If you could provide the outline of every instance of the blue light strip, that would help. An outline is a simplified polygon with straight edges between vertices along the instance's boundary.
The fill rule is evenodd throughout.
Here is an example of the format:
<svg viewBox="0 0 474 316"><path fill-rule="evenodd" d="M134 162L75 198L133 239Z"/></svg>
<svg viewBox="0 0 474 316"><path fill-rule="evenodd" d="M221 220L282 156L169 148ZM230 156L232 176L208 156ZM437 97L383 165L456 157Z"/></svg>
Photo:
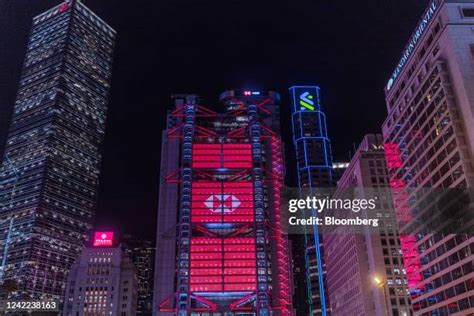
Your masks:
<svg viewBox="0 0 474 316"><path fill-rule="evenodd" d="M314 137L306 136L308 137L303 137L296 139L296 141L303 140L319 139L328 140L329 142L329 138L325 137L313 136Z"/></svg>
<svg viewBox="0 0 474 316"><path fill-rule="evenodd" d="M332 167L328 165L309 165L311 166L307 166L297 169L300 171L302 171L306 169L332 169Z"/></svg>
<svg viewBox="0 0 474 316"><path fill-rule="evenodd" d="M321 304L321 311L323 316L327 316L326 308L326 304L325 291L323 277L323 261L322 263L319 235L319 230L317 225L313 225L313 235L316 252L317 267L318 273L319 293ZM311 172L311 168L308 167L306 140L305 141L304 149L305 151L305 163L306 167L302 169L307 169L310 194L313 195L314 193L312 183ZM316 209L311 210L313 217L318 217L318 213ZM325 150L324 155L327 164L327 154ZM311 280L309 280L308 286L311 287ZM308 263L308 269L309 267L309 262ZM309 255L307 259L309 260ZM329 175L331 176L331 172ZM309 247L305 247L306 249ZM308 273L309 275L309 268ZM300 174L300 172L297 173ZM301 191L301 185L300 188Z"/></svg>

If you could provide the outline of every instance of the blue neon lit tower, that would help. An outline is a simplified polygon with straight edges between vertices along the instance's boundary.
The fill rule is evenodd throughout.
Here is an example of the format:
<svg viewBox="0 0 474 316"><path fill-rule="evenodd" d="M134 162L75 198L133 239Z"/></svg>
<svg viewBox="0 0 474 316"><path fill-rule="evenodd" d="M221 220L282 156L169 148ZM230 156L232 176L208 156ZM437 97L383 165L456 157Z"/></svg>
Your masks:
<svg viewBox="0 0 474 316"><path fill-rule="evenodd" d="M299 188L310 194L315 194L318 188L333 186L332 173L332 161L331 144L328 137L325 114L321 111L320 102L320 89L316 86L294 86L289 89L292 103L292 118L293 138L296 154ZM322 241L315 225L314 230L306 234L302 240L297 240L293 243L296 248L294 252L295 265L305 265L299 269L306 271L304 283L309 311L309 315L328 315L329 308L325 293L325 267L323 257ZM304 244L304 252L298 251L298 245ZM304 257L298 261L297 253L304 253ZM300 284L295 286L301 288L304 281L300 280ZM313 216L318 215L315 210Z"/></svg>

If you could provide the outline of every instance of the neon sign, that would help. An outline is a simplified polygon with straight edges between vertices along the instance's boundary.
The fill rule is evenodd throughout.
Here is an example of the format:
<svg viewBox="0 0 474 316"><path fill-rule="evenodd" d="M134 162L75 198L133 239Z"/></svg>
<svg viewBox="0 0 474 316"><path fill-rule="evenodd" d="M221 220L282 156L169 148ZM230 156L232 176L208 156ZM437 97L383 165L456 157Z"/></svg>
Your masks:
<svg viewBox="0 0 474 316"><path fill-rule="evenodd" d="M319 109L319 87L315 86L295 86L290 88L291 97L294 109L294 112L303 111L314 111Z"/></svg>
<svg viewBox="0 0 474 316"><path fill-rule="evenodd" d="M243 94L245 96L260 95L260 92L258 91L244 91Z"/></svg>
<svg viewBox="0 0 474 316"><path fill-rule="evenodd" d="M414 34L410 40L402 56L402 57L389 80L386 87L388 92L392 87L407 63L415 48L428 26L435 14L438 8L438 0L434 0L431 4L427 10L416 30Z"/></svg>
<svg viewBox="0 0 474 316"><path fill-rule="evenodd" d="M235 211L241 204L240 200L236 196L232 195L222 194L212 194L204 203L209 209L212 213L220 213L222 212L227 213L231 213Z"/></svg>
<svg viewBox="0 0 474 316"><path fill-rule="evenodd" d="M192 184L193 195L191 203L192 223L248 223L254 221L253 185L251 181L235 181L223 182L197 181Z"/></svg>
<svg viewBox="0 0 474 316"><path fill-rule="evenodd" d="M300 98L299 103L302 107L302 109L314 110L315 109L314 106L313 95L312 95L308 92L304 92L298 97Z"/></svg>
<svg viewBox="0 0 474 316"><path fill-rule="evenodd" d="M113 241L114 233L112 232L95 232L94 235L93 247L108 247L113 246Z"/></svg>

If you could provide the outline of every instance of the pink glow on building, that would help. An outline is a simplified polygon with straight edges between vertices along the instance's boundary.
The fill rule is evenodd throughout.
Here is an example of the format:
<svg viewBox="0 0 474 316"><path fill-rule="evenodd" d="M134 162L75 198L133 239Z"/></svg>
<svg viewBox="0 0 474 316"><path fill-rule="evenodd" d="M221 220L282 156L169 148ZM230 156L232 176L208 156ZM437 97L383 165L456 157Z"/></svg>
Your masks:
<svg viewBox="0 0 474 316"><path fill-rule="evenodd" d="M96 247L109 247L113 246L113 242L114 234L113 232L104 232L98 231L94 233L94 237L93 246Z"/></svg>

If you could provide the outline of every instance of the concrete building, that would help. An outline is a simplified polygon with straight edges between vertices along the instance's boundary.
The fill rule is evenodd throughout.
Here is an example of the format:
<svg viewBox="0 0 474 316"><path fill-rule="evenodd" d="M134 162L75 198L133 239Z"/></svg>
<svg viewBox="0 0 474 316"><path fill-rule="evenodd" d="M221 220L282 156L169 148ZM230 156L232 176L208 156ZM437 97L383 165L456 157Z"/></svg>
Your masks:
<svg viewBox="0 0 474 316"><path fill-rule="evenodd" d="M96 316L101 315L106 316L110 315L117 316L132 316L137 315L138 284L136 270L131 260L120 245L114 240L113 232L95 232L93 243L83 249L79 257L71 267L66 288L63 316Z"/></svg>
<svg viewBox="0 0 474 316"><path fill-rule="evenodd" d="M105 132L105 124L112 68L115 32L112 28L78 0L64 2L33 18L32 26L5 150L5 154L0 172L0 222L9 229L0 242L0 283L4 280L10 280L18 285L18 291L14 292L18 299L33 299L52 298L61 300L64 292L69 268L79 254L93 224L96 208L101 159L101 146Z"/></svg>
<svg viewBox="0 0 474 316"><path fill-rule="evenodd" d="M465 200L472 201L471 191L474 185L474 31L474 0L437 0L431 2L410 38L399 63L385 88L388 117L383 126L383 131L390 182L395 194L397 214L400 225L401 241L415 315L469 315L474 313L474 261L473 210L466 206ZM449 192L457 192L462 195L455 199L449 199L444 204L460 202L451 208L452 215L433 214L430 210L440 206L434 202Z"/></svg>
<svg viewBox="0 0 474 316"><path fill-rule="evenodd" d="M339 226L332 232L324 236L325 254L327 269L327 282L329 299L332 309L332 315L337 316L353 315L396 316L410 316L410 304L403 260L400 248L400 243L396 225L392 225L389 219L393 219L395 215L390 195L382 135L378 134L370 134L365 136L347 168L338 183L336 197L344 195L346 191L352 188L365 188L363 194L371 195L376 189L379 197L385 196L385 200L381 198L377 208L377 217L380 221L384 221L376 231L366 229L360 230L345 226ZM381 280L383 284L378 284L374 282L375 277Z"/></svg>

